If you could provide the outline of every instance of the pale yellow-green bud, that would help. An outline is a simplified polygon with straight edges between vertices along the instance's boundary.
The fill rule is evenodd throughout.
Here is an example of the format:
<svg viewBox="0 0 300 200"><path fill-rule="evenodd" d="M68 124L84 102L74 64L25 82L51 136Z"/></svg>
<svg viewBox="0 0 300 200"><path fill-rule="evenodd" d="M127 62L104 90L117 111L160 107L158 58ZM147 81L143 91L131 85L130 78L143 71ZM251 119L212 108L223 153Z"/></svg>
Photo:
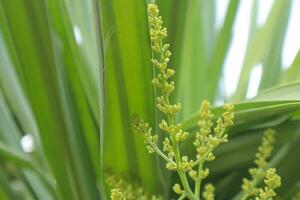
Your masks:
<svg viewBox="0 0 300 200"><path fill-rule="evenodd" d="M165 138L163 142L163 150L167 152L173 149L173 148L170 142L169 138Z"/></svg>
<svg viewBox="0 0 300 200"><path fill-rule="evenodd" d="M196 171L194 170L190 170L189 173L188 173L191 178L195 181L198 179L198 176Z"/></svg>
<svg viewBox="0 0 300 200"><path fill-rule="evenodd" d="M224 126L222 118L218 118L217 123L217 125L214 129L214 131L217 136L221 136L223 130L225 126Z"/></svg>
<svg viewBox="0 0 300 200"><path fill-rule="evenodd" d="M206 158L207 161L211 161L215 159L215 155L214 157L213 153L209 153Z"/></svg>
<svg viewBox="0 0 300 200"><path fill-rule="evenodd" d="M255 163L257 164L258 168L260 168L262 169L266 167L267 163L267 159L271 156L273 148L273 145L275 141L274 137L275 131L271 129L267 129L264 133L262 140L262 143L260 147L259 145L258 151L256 155Z"/></svg>
<svg viewBox="0 0 300 200"><path fill-rule="evenodd" d="M167 131L168 133L168 127L169 129L167 122L163 119L159 125L160 129L164 131Z"/></svg>
<svg viewBox="0 0 300 200"><path fill-rule="evenodd" d="M146 147L147 149L149 154L151 154L155 152L155 150L153 146L147 145Z"/></svg>
<svg viewBox="0 0 300 200"><path fill-rule="evenodd" d="M223 107L226 112L223 113L224 124L227 128L228 127L233 125L234 114L233 112L234 106L232 104L225 104L224 107Z"/></svg>
<svg viewBox="0 0 300 200"><path fill-rule="evenodd" d="M148 13L150 17L157 17L159 13L159 12L158 8L156 4L148 4Z"/></svg>
<svg viewBox="0 0 300 200"><path fill-rule="evenodd" d="M166 94L168 95L173 92L175 88L174 83L173 81L169 83L167 82L163 85L163 89Z"/></svg>
<svg viewBox="0 0 300 200"><path fill-rule="evenodd" d="M192 168L193 161L191 159L190 162L187 156L183 156L181 162L179 162L178 166L179 170L184 171L186 172L191 170Z"/></svg>
<svg viewBox="0 0 300 200"><path fill-rule="evenodd" d="M276 170L275 168L271 168L267 170L266 178L264 182L265 182L267 186L271 189L275 189L281 186L281 177L276 174Z"/></svg>
<svg viewBox="0 0 300 200"><path fill-rule="evenodd" d="M168 44L164 44L162 48L162 51L164 52L171 46Z"/></svg>
<svg viewBox="0 0 300 200"><path fill-rule="evenodd" d="M183 192L179 184L176 183L173 187L173 191L178 194L182 194Z"/></svg>
<svg viewBox="0 0 300 200"><path fill-rule="evenodd" d="M151 59L151 61L154 65L158 67L159 66L162 64L156 59Z"/></svg>
<svg viewBox="0 0 300 200"><path fill-rule="evenodd" d="M213 185L212 184L209 184L205 185L205 186L203 194L203 198L206 200L214 200L214 193L215 189Z"/></svg>
<svg viewBox="0 0 300 200"><path fill-rule="evenodd" d="M156 44L155 44L151 46L153 51L158 53L160 50L158 45Z"/></svg>
<svg viewBox="0 0 300 200"><path fill-rule="evenodd" d="M249 174L250 173L252 177L254 177L258 179L264 178L266 173L265 170L266 169L258 168L250 168L249 170Z"/></svg>
<svg viewBox="0 0 300 200"><path fill-rule="evenodd" d="M171 171L175 171L177 169L177 165L173 163L169 162L166 164L166 168Z"/></svg>
<svg viewBox="0 0 300 200"><path fill-rule="evenodd" d="M152 83L154 86L159 88L163 86L161 84L159 80L160 79L155 78L153 80L152 78Z"/></svg>
<svg viewBox="0 0 300 200"><path fill-rule="evenodd" d="M200 129L200 134L205 136L211 133L211 128L213 124L211 120L213 116L211 112L211 105L208 101L204 100L201 105L200 112L200 119L199 123Z"/></svg>
<svg viewBox="0 0 300 200"><path fill-rule="evenodd" d="M242 188L247 195L249 196L253 196L258 194L259 193L259 189L256 188L252 182L252 181L249 180L244 178L243 181Z"/></svg>
<svg viewBox="0 0 300 200"><path fill-rule="evenodd" d="M173 116L181 110L181 104L179 103L171 105L167 104L163 101L162 102L160 98L159 100L160 100L157 104L157 108L163 113L166 115L170 115Z"/></svg>
<svg viewBox="0 0 300 200"><path fill-rule="evenodd" d="M164 57L165 56L167 58L168 58L173 54L168 50L166 50L165 53Z"/></svg>
<svg viewBox="0 0 300 200"><path fill-rule="evenodd" d="M115 188L111 190L111 200L126 200L126 198L125 198L123 193L118 189Z"/></svg>
<svg viewBox="0 0 300 200"><path fill-rule="evenodd" d="M209 174L209 169L207 168L205 169L200 171L199 176L200 179L205 179Z"/></svg>
<svg viewBox="0 0 300 200"><path fill-rule="evenodd" d="M173 146L172 146L170 141L169 138L165 138L163 142L163 151L167 152L168 153L168 157L172 159L174 156Z"/></svg>
<svg viewBox="0 0 300 200"><path fill-rule="evenodd" d="M179 142L186 140L189 135L189 133L188 132L184 132L181 130L179 130L179 131L175 133L175 139L178 143Z"/></svg>
<svg viewBox="0 0 300 200"><path fill-rule="evenodd" d="M135 117L133 123L133 130L137 133L142 134L149 133L150 130L151 132L151 128L150 128L148 123L145 122L145 121L138 117Z"/></svg>
<svg viewBox="0 0 300 200"><path fill-rule="evenodd" d="M113 175L108 175L107 179L106 177L106 182L109 188L113 188L109 191L111 191L111 195L110 196L112 200L162 200L161 196L150 195L137 183L139 182L132 181L130 177L126 176L122 177L118 177Z"/></svg>
<svg viewBox="0 0 300 200"><path fill-rule="evenodd" d="M167 69L166 74L166 79L168 79L174 75L175 73L175 71L171 69Z"/></svg>

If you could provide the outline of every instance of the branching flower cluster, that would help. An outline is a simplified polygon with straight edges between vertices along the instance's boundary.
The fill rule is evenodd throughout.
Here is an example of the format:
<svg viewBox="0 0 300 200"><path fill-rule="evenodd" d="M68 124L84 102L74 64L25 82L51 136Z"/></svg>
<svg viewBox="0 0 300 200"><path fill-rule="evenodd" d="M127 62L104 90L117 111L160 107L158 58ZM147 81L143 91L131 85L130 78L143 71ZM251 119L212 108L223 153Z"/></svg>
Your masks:
<svg viewBox="0 0 300 200"><path fill-rule="evenodd" d="M175 83L171 80L176 71L168 67L170 57L169 44L163 41L167 38L167 30L163 25L162 17L159 15L159 11L156 4L148 4L148 16L150 31L150 36L153 53L152 62L156 69L156 76L152 81L153 85L157 88L159 95L156 100L156 108L163 114L163 118L159 124L161 131L165 133L161 149L158 143L158 135L152 132L152 129L149 124L140 118L135 118L133 125L135 132L142 134L146 146L149 153L155 153L162 157L166 162L166 168L177 173L181 183L175 183L173 187L174 192L180 195L178 199L205 200L214 200L215 196L214 192L216 188L211 184L207 184L202 188L203 181L209 174L209 169L205 167L205 163L215 159L214 150L223 143L228 142L228 129L234 124L234 106L226 103L223 107L224 111L216 121L213 120L212 107L208 101L203 101L200 107L199 130L195 135L194 142L196 157L191 159L180 151L179 145L190 137L190 133L182 129L182 125L175 122L175 116L181 109L181 103L171 104L170 97L175 88ZM281 185L281 179L276 173L274 168L268 169L267 159L271 156L274 141L274 131L270 129L264 133L262 144L258 149L255 161L256 167L249 170L252 178L251 180L244 179L242 188L244 192L236 198L244 200L251 198L257 200L271 200L276 194L274 190ZM120 185L114 183L115 189L111 190L111 199L116 200L135 199L145 200L149 198L143 196L143 191L135 194L130 185L122 189ZM258 187L263 180L265 187ZM158 198L153 195L152 200L157 200ZM194 181L193 188L189 185ZM136 196L139 193L140 197Z"/></svg>
<svg viewBox="0 0 300 200"><path fill-rule="evenodd" d="M162 200L162 198L154 195L150 195L146 192L143 189L138 183L133 183L121 178L121 179L116 177L112 175L109 175L106 180L107 183L110 188L114 188L110 190L111 194L111 200Z"/></svg>
<svg viewBox="0 0 300 200"><path fill-rule="evenodd" d="M267 129L264 133L261 146L259 146L255 161L256 167L250 169L249 172L252 178L251 180L244 178L242 188L244 190L244 194L242 199L247 199L250 197L255 197L255 200L267 200L271 199L276 196L275 189L281 186L281 179L276 173L276 169L272 168L268 169L268 163L267 161L271 156L275 139L274 137L275 131L271 129ZM257 185L263 180L266 185L264 188L258 188Z"/></svg>
<svg viewBox="0 0 300 200"><path fill-rule="evenodd" d="M215 128L212 119L213 116L211 112L212 107L208 101L203 101L201 105L200 112L199 132L197 132L194 143L196 149L197 155L194 160L190 159L185 155L181 155L179 144L187 139L190 134L182 129L182 125L175 123L175 116L181 109L181 103L171 104L169 98L175 88L174 81L170 80L176 72L168 67L169 59L172 53L168 50L170 45L163 41L167 36L167 29L163 26L163 22L156 4L149 4L148 8L150 32L152 47L154 54L152 61L157 70L156 77L151 81L160 92L161 96L157 97L156 102L157 107L165 117L159 124L160 129L166 133L165 137L163 141L163 146L162 150L157 146L158 138L158 134L153 134L150 125L138 117L134 123L134 130L142 134L149 153L156 153L166 160L166 169L178 172L181 183L177 183L173 186L173 190L180 196L180 199L187 198L196 200L200 198L200 189L202 180L208 176L209 170L204 168L204 162L214 160L213 150L218 147L221 143L227 142L227 128L233 124L233 106L228 104L224 106L225 113L218 119ZM214 199L214 187L210 184L204 188L203 198L209 200ZM190 178L195 181L195 188L193 192L188 180Z"/></svg>

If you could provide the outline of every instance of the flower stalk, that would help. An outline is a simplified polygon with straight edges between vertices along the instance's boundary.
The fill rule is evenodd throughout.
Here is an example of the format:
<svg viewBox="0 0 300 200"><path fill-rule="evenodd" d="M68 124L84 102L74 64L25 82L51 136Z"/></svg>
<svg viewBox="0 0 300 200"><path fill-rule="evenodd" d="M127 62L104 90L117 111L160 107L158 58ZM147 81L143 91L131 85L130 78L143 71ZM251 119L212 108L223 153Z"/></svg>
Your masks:
<svg viewBox="0 0 300 200"><path fill-rule="evenodd" d="M172 104L170 101L170 96L173 92L175 88L175 83L171 79L176 72L168 66L171 55L168 44L164 42L167 36L167 29L163 26L163 22L156 4L152 3L148 5L148 15L151 44L153 52L153 57L151 60L156 69L156 76L151 82L158 90L159 95L156 99L156 107L164 116L158 126L166 135L163 141L163 151L158 146L158 134L153 134L150 125L139 118L136 118L133 125L135 131L142 134L149 153L156 153L166 161L166 168L177 173L181 183L175 183L172 190L179 195L178 200L187 198L191 200L214 200L215 196L214 192L216 188L211 184L206 184L203 188L202 182L209 174L209 169L204 167L206 163L215 159L214 150L222 144L228 142L228 131L234 122L233 104L225 104L223 107L224 111L220 117L215 121L213 121L212 106L208 101L204 100L201 104L200 108L199 129L195 136L194 143L196 154L195 160L190 159L185 155L181 155L179 144L185 141L191 134L183 130L181 123L176 123L175 118L176 114L181 111L181 103ZM263 138L263 142L257 153L255 162L258 167L249 170L253 180L244 179L243 190L245 192L238 196L238 199L245 200L255 195L255 200L268 200L277 194L273 191L282 184L280 178L276 173L276 169L267 169L266 160L271 154L273 147L274 140L272 131L268 130ZM263 179L267 187L261 188L256 188L256 184ZM194 180L194 190L192 190L189 179Z"/></svg>
<svg viewBox="0 0 300 200"><path fill-rule="evenodd" d="M271 199L276 196L275 189L281 185L281 178L276 173L276 168L269 168L268 160L271 156L273 150L273 146L275 141L275 131L271 129L267 129L263 134L262 143L258 148L255 161L256 167L248 169L251 176L250 180L245 178L243 179L242 192L235 196L234 200L246 200L255 197L255 200ZM256 187L263 181L267 185L263 188Z"/></svg>
<svg viewBox="0 0 300 200"><path fill-rule="evenodd" d="M134 129L138 132L143 134L149 153L156 153L163 158L167 162L166 166L167 170L176 171L180 179L180 184L176 183L173 188L175 193L180 195L179 199L187 197L188 199L195 200L200 199L201 181L207 177L209 172L208 169L203 169L205 161L210 161L214 159L213 150L219 146L222 142L227 142L227 128L233 124L233 105L226 104L224 107L225 112L218 120L213 132L213 126L211 110L211 106L208 101L203 101L200 111L201 115L199 124L200 130L196 135L194 144L196 148L197 154L195 161L190 159L186 156L180 154L179 144L187 139L190 134L181 128L181 124L175 122L175 116L181 109L181 103L170 104L170 96L176 87L174 81L170 80L175 73L168 65L171 54L169 50L169 44L163 42L167 36L167 30L163 25L162 17L159 15L159 11L156 4L148 4L148 14L151 44L153 52L153 57L151 60L156 69L156 75L152 82L155 87L158 88L160 95L156 100L157 109L166 117L159 124L160 129L167 134L163 142L163 152L157 146L158 135L152 134L152 130L149 125L142 120L137 118L134 124ZM195 181L195 188L193 192L188 180L188 174L191 179ZM197 172L192 168L198 168Z"/></svg>

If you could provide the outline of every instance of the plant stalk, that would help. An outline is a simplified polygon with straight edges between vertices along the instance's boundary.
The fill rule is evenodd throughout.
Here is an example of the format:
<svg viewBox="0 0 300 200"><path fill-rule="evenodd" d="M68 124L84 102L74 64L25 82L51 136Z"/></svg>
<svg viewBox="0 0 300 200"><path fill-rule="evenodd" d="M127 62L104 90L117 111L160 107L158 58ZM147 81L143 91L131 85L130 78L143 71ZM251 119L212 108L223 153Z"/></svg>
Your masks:
<svg viewBox="0 0 300 200"><path fill-rule="evenodd" d="M201 173L203 167L203 163L200 163L198 169L198 176L196 181L195 182L195 196L199 198L200 199L201 182L202 181L200 177L200 173Z"/></svg>

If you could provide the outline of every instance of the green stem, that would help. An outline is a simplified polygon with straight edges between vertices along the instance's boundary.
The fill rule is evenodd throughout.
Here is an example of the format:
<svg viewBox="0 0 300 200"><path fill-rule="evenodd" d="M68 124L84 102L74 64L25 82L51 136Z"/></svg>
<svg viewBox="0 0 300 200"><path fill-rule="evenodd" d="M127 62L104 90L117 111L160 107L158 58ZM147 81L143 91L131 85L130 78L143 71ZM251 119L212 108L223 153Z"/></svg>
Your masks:
<svg viewBox="0 0 300 200"><path fill-rule="evenodd" d="M186 196L186 194L184 193L177 199L179 200L183 200Z"/></svg>
<svg viewBox="0 0 300 200"><path fill-rule="evenodd" d="M168 162L172 163L172 164L176 165L176 163L164 154L157 146L153 146L154 149L157 154L162 157L162 158Z"/></svg>
<svg viewBox="0 0 300 200"><path fill-rule="evenodd" d="M198 200L198 198L194 196L194 195L189 185L186 174L184 171L177 169L177 173L178 173L186 195L189 199L194 200ZM181 158L177 141L171 135L170 138L173 146L173 150L175 155L175 160L176 164L180 163L181 162ZM160 55L160 62L163 62L164 58L163 45L162 40L159 41ZM172 114L168 114L167 117L168 122L169 126L171 126L175 124L174 116ZM165 101L167 105L171 104L169 102L169 95L164 93L163 89L162 92L162 94Z"/></svg>
<svg viewBox="0 0 300 200"><path fill-rule="evenodd" d="M195 197L189 185L187 178L186 173L178 169L177 168L177 173L178 173L182 184L188 198L192 200L197 200L199 199ZM172 136L170 137L172 142L174 154L175 154L175 160L177 164L181 162L181 158L178 144L175 139ZM174 125L174 116L172 115L167 115L169 125L171 126ZM169 104L169 96L164 94L163 95L163 96L167 104Z"/></svg>
<svg viewBox="0 0 300 200"><path fill-rule="evenodd" d="M177 173L178 173L182 184L188 198L194 200L198 200L194 195L189 185L187 178L186 173L178 169L177 168ZM174 154L175 154L175 160L177 164L181 162L181 158L179 150L179 148L178 144L175 139L172 136L170 137L172 142ZM174 117L171 115L167 115L169 125L171 126L174 125ZM164 94L163 96L167 104L169 104L169 98L168 96Z"/></svg>
<svg viewBox="0 0 300 200"><path fill-rule="evenodd" d="M192 163L192 167L194 167L198 165L204 161L207 155L213 151L216 147L212 147L210 148L206 151L204 155L197 160ZM222 137L225 132L226 132L226 128L222 130L221 135Z"/></svg>
<svg viewBox="0 0 300 200"><path fill-rule="evenodd" d="M197 200L199 199L195 196L194 195L189 185L187 178L186 173L178 169L177 168L177 173L178 173L182 184L187 197L192 200ZM176 141L171 138L173 143L173 151L174 149L176 163L177 163L181 162L181 159L178 145Z"/></svg>
<svg viewBox="0 0 300 200"><path fill-rule="evenodd" d="M198 176L196 181L195 182L195 196L199 198L200 199L201 182L202 181L200 177L200 173L201 173L203 167L203 163L200 163L198 169Z"/></svg>
<svg viewBox="0 0 300 200"><path fill-rule="evenodd" d="M213 147L211 148L201 157L197 160L192 163L192 167L194 167L201 164L205 159L208 154L211 153L214 148Z"/></svg>

